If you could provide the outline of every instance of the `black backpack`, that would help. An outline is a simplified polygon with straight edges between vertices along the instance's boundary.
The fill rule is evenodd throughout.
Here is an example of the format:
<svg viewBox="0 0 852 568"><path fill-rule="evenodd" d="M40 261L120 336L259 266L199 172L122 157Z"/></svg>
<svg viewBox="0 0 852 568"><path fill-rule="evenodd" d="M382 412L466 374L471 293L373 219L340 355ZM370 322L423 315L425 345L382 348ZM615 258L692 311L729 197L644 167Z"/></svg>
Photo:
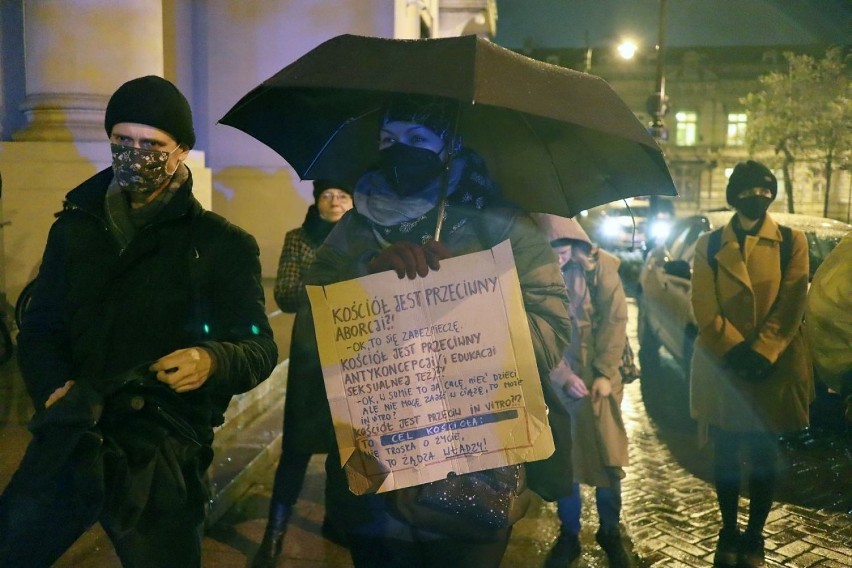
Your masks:
<svg viewBox="0 0 852 568"><path fill-rule="evenodd" d="M780 265L781 277L783 278L790 261L792 254L793 237L791 228L783 225L779 224L779 228L782 238L780 245ZM712 231L709 236L707 254L707 260L714 273L714 280L717 275L718 269L718 263L715 257L721 246L721 238L724 226Z"/></svg>

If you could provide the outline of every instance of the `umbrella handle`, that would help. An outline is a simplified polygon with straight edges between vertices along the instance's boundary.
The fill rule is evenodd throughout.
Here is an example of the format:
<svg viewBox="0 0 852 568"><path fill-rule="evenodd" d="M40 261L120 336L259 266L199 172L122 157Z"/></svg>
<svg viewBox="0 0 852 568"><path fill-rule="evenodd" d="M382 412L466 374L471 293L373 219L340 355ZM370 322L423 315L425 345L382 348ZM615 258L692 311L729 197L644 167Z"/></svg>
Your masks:
<svg viewBox="0 0 852 568"><path fill-rule="evenodd" d="M439 242L446 208L446 199L447 199L450 170L452 162L455 156L455 141L461 110L461 101L456 99L456 105L452 131L448 143L449 145L446 165L442 175L440 191L440 199L435 231L434 236L434 241Z"/></svg>
<svg viewBox="0 0 852 568"><path fill-rule="evenodd" d="M446 199L442 198L439 205L438 214L434 236L434 241L439 242L440 240L440 234L442 229L443 221L444 216L446 208ZM444 196L446 193L446 187L445 185L443 192Z"/></svg>

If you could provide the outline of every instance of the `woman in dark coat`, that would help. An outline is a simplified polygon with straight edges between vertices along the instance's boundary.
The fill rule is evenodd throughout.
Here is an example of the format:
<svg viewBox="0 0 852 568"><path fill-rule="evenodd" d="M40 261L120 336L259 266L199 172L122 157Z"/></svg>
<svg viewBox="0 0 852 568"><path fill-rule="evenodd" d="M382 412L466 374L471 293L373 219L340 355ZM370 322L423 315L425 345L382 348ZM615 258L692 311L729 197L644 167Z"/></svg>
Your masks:
<svg viewBox="0 0 852 568"><path fill-rule="evenodd" d="M332 425L312 326L308 329L294 324L292 336L285 406L281 456L276 470L267 525L261 545L252 564L253 568L272 567L280 555L287 524L301 489L311 455L318 453L327 453L333 441ZM286 233L280 259L274 293L276 303L283 312L296 313L305 300L303 278L316 256L316 251L343 215L352 208L351 189L348 184L329 180L315 180L313 194L315 201L309 208L301 226ZM323 523L323 533L336 540L332 524L327 515Z"/></svg>

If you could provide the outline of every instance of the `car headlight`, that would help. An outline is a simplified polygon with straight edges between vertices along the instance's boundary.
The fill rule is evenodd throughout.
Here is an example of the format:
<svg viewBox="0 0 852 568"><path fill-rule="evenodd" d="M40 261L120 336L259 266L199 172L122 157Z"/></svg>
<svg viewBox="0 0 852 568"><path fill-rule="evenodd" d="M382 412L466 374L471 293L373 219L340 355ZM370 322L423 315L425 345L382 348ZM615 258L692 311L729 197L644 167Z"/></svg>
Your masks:
<svg viewBox="0 0 852 568"><path fill-rule="evenodd" d="M671 230L671 222L664 220L657 220L652 222L650 228L650 234L655 241L660 241L664 240L668 237Z"/></svg>
<svg viewBox="0 0 852 568"><path fill-rule="evenodd" d="M607 218L603 220L601 227L601 233L606 237L614 237L619 235L621 231L621 224L617 219L613 218Z"/></svg>

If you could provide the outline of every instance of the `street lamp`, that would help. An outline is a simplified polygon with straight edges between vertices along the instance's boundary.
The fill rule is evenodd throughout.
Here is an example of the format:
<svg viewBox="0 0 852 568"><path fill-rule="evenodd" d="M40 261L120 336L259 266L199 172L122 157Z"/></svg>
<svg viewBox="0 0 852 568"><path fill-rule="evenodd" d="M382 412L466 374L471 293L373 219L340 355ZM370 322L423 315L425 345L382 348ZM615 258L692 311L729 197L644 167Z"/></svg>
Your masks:
<svg viewBox="0 0 852 568"><path fill-rule="evenodd" d="M668 133L663 119L667 111L667 98L665 92L665 39L666 17L666 0L660 0L658 31L656 71L656 89L648 101L648 111L652 114L651 133L658 141L665 142L668 138Z"/></svg>
<svg viewBox="0 0 852 568"><path fill-rule="evenodd" d="M660 143L666 142L668 138L668 131L664 122L664 117L668 109L668 102L665 92L665 40L666 18L666 0L660 0L659 11L656 71L656 92L649 97L647 105L649 112L653 117L650 127L650 131L653 137ZM657 195L651 195L649 201L649 214L652 219L657 217L660 211L659 199Z"/></svg>
<svg viewBox="0 0 852 568"><path fill-rule="evenodd" d="M616 46L616 51L623 60L631 60L635 55L638 50L637 44L632 40L628 38L622 38ZM588 30L586 33L586 49L584 65L584 72L590 73L592 68L592 57L594 48L591 45L588 38Z"/></svg>

